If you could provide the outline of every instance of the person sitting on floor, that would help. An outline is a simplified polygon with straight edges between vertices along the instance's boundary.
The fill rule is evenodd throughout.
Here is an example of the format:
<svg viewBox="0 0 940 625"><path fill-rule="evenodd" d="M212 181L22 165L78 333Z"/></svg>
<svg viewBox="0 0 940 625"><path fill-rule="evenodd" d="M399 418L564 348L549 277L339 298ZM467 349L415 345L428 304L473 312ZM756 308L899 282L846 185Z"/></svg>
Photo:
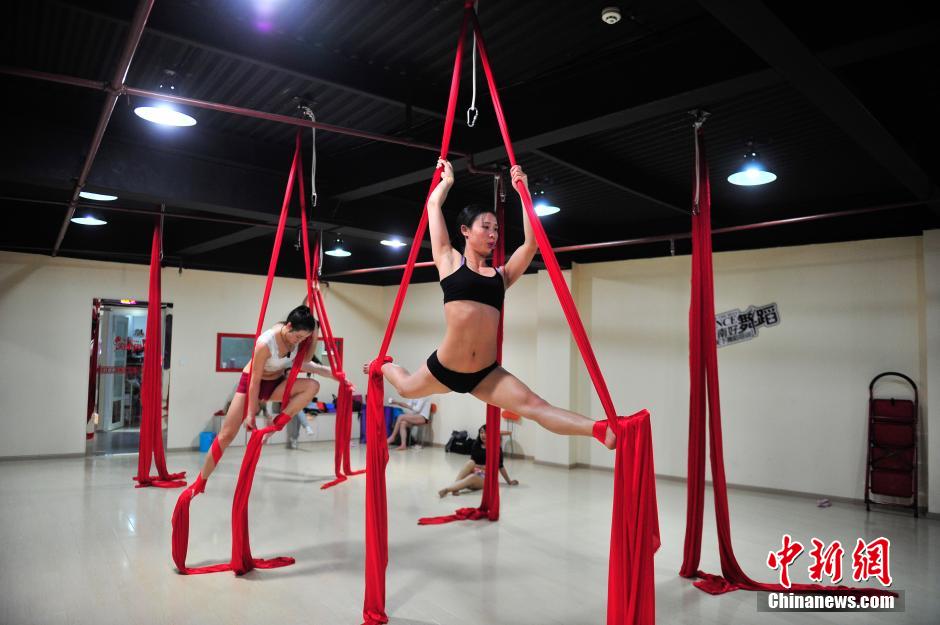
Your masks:
<svg viewBox="0 0 940 625"><path fill-rule="evenodd" d="M443 498L450 492L455 496L459 495L462 489L476 490L483 489L486 469L486 425L479 427L478 435L471 450L471 458L460 470L454 483L438 491L439 496ZM503 464L503 456L502 451L497 444L496 448L500 450L498 464L500 473L509 486L518 485L518 481L510 478Z"/></svg>

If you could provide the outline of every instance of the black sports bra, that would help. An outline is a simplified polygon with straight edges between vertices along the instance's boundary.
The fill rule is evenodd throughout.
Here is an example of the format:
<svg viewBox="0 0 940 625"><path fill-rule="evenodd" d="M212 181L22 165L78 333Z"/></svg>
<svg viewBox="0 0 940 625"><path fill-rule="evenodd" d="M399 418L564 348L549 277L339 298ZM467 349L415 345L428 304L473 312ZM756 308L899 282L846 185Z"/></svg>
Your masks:
<svg viewBox="0 0 940 625"><path fill-rule="evenodd" d="M473 271L467 266L465 257L463 257L460 268L440 281L444 296L444 303L452 301L473 301L485 304L501 310L504 302L505 286L502 273L498 268L494 276L487 277Z"/></svg>

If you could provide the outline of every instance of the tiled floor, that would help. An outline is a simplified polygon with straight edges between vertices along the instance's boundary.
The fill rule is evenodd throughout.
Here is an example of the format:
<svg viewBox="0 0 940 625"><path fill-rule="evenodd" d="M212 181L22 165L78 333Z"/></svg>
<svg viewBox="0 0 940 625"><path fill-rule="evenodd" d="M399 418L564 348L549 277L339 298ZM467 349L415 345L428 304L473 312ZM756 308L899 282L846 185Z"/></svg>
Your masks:
<svg viewBox="0 0 940 625"><path fill-rule="evenodd" d="M138 426L131 428L124 428L108 432L99 431L95 432L95 436L86 442L86 452L92 454L136 453L139 448L139 438L140 434ZM163 430L163 440L166 440L166 430Z"/></svg>
<svg viewBox="0 0 940 625"><path fill-rule="evenodd" d="M364 476L323 492L318 486L331 477L332 444L314 443L293 452L273 445L266 449L256 475L251 504L252 548L256 556L292 555L298 559L294 566L236 577L229 573L194 576L176 575L170 556L170 516L179 490L134 489L135 455L0 463L0 621L3 625L76 623L100 625L128 624L360 624L363 586ZM441 624L571 625L604 623L612 473L589 470L566 470L509 459L507 467L520 486L502 488L502 519L497 523L482 522L420 527L415 522L419 516L448 513L458 505L476 504L478 495L438 500L436 490L448 481L467 457L447 455L438 447L392 453L388 470L390 559L387 595L391 623L414 625ZM657 622L661 624L840 623L855 625L871 623L940 624L940 522L842 504L821 510L809 499L735 491L730 493L734 546L743 568L758 580L772 581L776 576L764 564L769 550L779 548L783 532L808 544L812 536L853 546L856 537L892 539L891 566L896 588L906 590L905 613L757 613L761 593L737 592L710 597L679 577L685 521L685 484L660 479L657 488L663 545L656 558ZM229 557L231 500L242 448L233 448L192 508L189 564L224 561ZM706 514L702 569L719 571L713 518ZM169 470L187 470L191 480L201 460L198 453L169 454ZM808 581L805 564L790 569L795 581ZM353 448L354 466L364 465L364 448ZM851 572L851 555L846 553L845 566Z"/></svg>

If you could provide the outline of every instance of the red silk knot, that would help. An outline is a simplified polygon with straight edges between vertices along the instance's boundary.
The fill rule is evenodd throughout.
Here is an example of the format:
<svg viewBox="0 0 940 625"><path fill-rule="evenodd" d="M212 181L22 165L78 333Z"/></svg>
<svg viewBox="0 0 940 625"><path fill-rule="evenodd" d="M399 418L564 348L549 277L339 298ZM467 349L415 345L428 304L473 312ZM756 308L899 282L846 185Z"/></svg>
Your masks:
<svg viewBox="0 0 940 625"><path fill-rule="evenodd" d="M369 371L371 376L382 376L382 366L387 363L393 362L393 359L389 356L385 356L374 360L370 363Z"/></svg>

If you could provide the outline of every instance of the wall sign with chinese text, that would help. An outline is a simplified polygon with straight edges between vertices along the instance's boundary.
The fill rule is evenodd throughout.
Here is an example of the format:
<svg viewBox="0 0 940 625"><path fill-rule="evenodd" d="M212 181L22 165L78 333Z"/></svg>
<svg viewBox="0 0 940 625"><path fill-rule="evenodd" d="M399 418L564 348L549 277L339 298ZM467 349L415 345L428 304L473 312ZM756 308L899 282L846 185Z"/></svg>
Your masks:
<svg viewBox="0 0 940 625"><path fill-rule="evenodd" d="M780 315L776 302L762 306L750 306L743 312L738 309L716 314L716 326L717 346L721 347L749 340L758 336L758 328L763 327L769 327L779 325L780 321Z"/></svg>

